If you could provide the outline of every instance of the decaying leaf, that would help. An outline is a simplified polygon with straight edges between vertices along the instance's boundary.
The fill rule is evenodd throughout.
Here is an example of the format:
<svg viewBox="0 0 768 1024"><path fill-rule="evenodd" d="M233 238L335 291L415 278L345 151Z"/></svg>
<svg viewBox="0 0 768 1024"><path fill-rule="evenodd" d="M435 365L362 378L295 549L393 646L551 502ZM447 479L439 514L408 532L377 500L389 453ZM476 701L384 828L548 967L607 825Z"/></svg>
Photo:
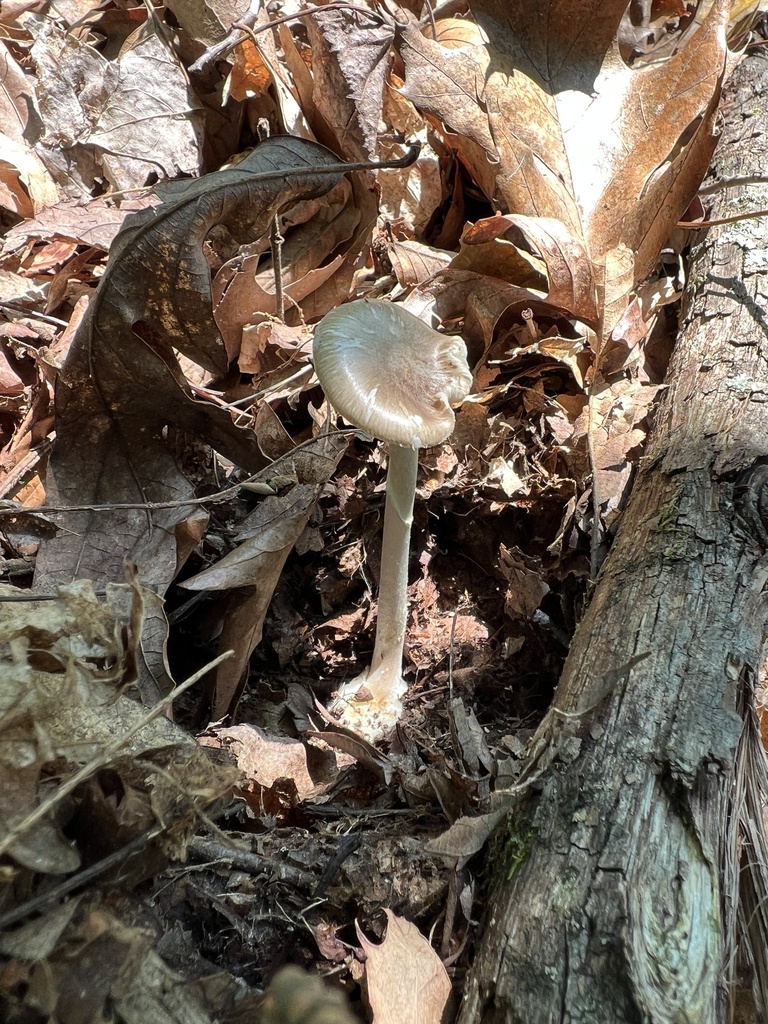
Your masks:
<svg viewBox="0 0 768 1024"><path fill-rule="evenodd" d="M366 980L368 1000L373 1011L373 1024L401 1024L406 1020L415 1024L440 1024L451 990L451 984L444 966L430 944L415 925L385 909L387 920L387 932L382 944L374 944L357 928L358 939L366 954Z"/></svg>
<svg viewBox="0 0 768 1024"><path fill-rule="evenodd" d="M458 819L440 836L427 844L427 851L445 858L460 867L467 863L469 859L482 849L495 830L508 814L509 803L488 813L473 817L465 816Z"/></svg>
<svg viewBox="0 0 768 1024"><path fill-rule="evenodd" d="M282 276L288 321L297 324L307 319L307 300L319 296L321 313L332 307L334 293L329 283L339 271L353 263L360 250L355 248L364 212L356 207L353 185L345 179L326 197L299 204L281 217L281 231L286 240L282 248ZM231 354L236 355L241 343L241 331L253 322L255 312L274 315L276 311L274 272L266 240L261 240L225 264L217 274L213 286L216 320Z"/></svg>
<svg viewBox="0 0 768 1024"><path fill-rule="evenodd" d="M312 52L314 76L313 100L315 107L333 133L342 152L351 159L375 159L390 46L394 37L394 27L375 16L362 13L351 22L346 12L330 9L308 19L307 26Z"/></svg>
<svg viewBox="0 0 768 1024"><path fill-rule="evenodd" d="M217 564L186 581L183 586L195 590L236 589L232 599L223 604L220 651L235 651L233 657L218 666L213 684L212 719L218 720L233 710L241 692L250 655L261 640L265 615L286 559L304 530L324 484L332 474L347 444L345 436L320 436L303 450L297 450L280 461L292 470L295 481L286 494L265 498L241 525L239 536L242 543Z"/></svg>
<svg viewBox="0 0 768 1024"><path fill-rule="evenodd" d="M79 573L97 581L121 578L123 556L131 555L142 579L164 588L177 572L176 530L198 511L182 504L193 490L179 469L164 436L168 424L204 439L241 467L255 471L266 464L252 431L235 426L228 412L208 402L197 400L181 373L173 350L211 371L223 371L227 365L226 351L213 321L209 274L201 246L212 225L223 222L240 239L262 234L276 210L299 197L329 191L339 176L311 173L338 160L326 150L303 140L274 138L266 141L238 166L195 181L183 181L159 190L161 204L128 217L114 244L100 287L76 335L57 388L57 435L47 481L49 501L62 506L103 503L179 502L176 508L151 511L147 509L73 513L60 516L61 533L42 546L38 567L38 586L45 587Z"/></svg>
<svg viewBox="0 0 768 1024"><path fill-rule="evenodd" d="M83 765L98 762L102 750L145 720L147 713L141 704L120 692L135 679L138 640L142 630L142 592L138 586L110 586L107 601L98 601L88 580L61 587L56 600L20 601L24 593L4 585L0 607L0 756L5 784L0 791L0 844L21 867L35 872L66 874L78 868L81 855L59 830L64 821L60 807L29 823L29 816ZM174 840L168 840L168 852L183 848L183 832L196 823L195 807L205 807L228 790L237 775L230 770L214 768L190 737L163 716L147 721L122 752L97 765L121 776L125 785L123 802L91 795L91 823L108 850L135 837L153 825L179 830Z"/></svg>
<svg viewBox="0 0 768 1024"><path fill-rule="evenodd" d="M71 193L90 193L94 179L104 174L117 190L145 185L150 174L172 178L181 173L198 174L201 164L200 108L173 50L169 47L155 18L151 17L124 44L116 60L107 60L93 47L77 38L75 33L63 31L51 18L40 21L32 51L40 74L38 98L45 131L39 151L57 182Z"/></svg>
<svg viewBox="0 0 768 1024"><path fill-rule="evenodd" d="M243 776L236 794L247 803L256 817L270 816L276 818L302 801L314 790L315 784L308 769L306 747L302 742L284 737L272 735L254 726L245 724L209 730L200 740L204 746L220 746L229 752Z"/></svg>
<svg viewBox="0 0 768 1024"><path fill-rule="evenodd" d="M90 1024L115 1016L125 1024L211 1024L222 1019L237 1003L247 1003L235 979L221 974L207 980L219 983L206 986L186 979L169 967L155 951L156 935L145 923L133 924L119 918L120 907L97 895L84 902L76 899L4 939L0 950L13 959L6 963L0 986L0 1003L14 1016L26 1006L45 1006L52 1017ZM23 985L3 984L13 976ZM20 998L18 991L22 986L27 998Z"/></svg>

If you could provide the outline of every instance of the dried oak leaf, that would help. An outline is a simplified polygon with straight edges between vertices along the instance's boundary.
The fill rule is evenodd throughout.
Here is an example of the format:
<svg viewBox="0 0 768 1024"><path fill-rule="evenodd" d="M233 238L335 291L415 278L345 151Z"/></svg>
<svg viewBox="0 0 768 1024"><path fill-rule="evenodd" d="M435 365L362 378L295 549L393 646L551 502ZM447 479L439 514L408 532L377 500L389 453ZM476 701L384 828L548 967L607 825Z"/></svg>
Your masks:
<svg viewBox="0 0 768 1024"><path fill-rule="evenodd" d="M57 387L57 436L46 481L49 503L63 505L184 501L192 495L192 486L179 469L164 436L169 424L204 439L236 464L254 471L266 464L252 431L235 426L228 412L207 402L196 400L179 367L175 351L214 373L227 369L227 354L213 320L209 271L201 247L210 227L223 222L240 242L264 232L277 210L298 198L325 193L336 184L340 175L321 172L339 161L332 153L308 141L277 137L267 140L239 165L196 180L177 182L159 189L160 204L128 218L115 241L102 281L72 344ZM113 509L108 512L76 512L60 515L61 532L41 546L36 584L44 588L77 574L98 581L122 578L122 560L128 554L138 566L140 576L163 589L175 574L179 555L175 532L195 516L192 507L166 509Z"/></svg>
<svg viewBox="0 0 768 1024"><path fill-rule="evenodd" d="M588 324L596 325L597 311L594 281L587 252L582 242L570 234L561 222L550 218L510 215L499 215L476 222L462 235L460 252L450 266L498 277L512 284L546 291L547 302L569 311L572 315Z"/></svg>

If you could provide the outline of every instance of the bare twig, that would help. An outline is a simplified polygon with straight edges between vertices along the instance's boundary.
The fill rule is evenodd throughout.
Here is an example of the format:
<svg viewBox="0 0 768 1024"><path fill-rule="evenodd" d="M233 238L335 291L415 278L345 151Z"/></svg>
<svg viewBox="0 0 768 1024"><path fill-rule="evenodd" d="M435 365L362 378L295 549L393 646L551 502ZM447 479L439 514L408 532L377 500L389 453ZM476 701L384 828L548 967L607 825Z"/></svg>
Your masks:
<svg viewBox="0 0 768 1024"><path fill-rule="evenodd" d="M270 233L270 243L272 255L275 290L275 314L280 321L284 323L285 315L285 300L283 286L283 280L282 249L284 238L281 233L277 214L274 219Z"/></svg>
<svg viewBox="0 0 768 1024"><path fill-rule="evenodd" d="M212 861L223 861L238 869L257 875L264 874L275 880L286 882L297 888L311 892L317 886L317 876L311 873L282 862L205 837L196 837L189 844L188 849L195 858Z"/></svg>
<svg viewBox="0 0 768 1024"><path fill-rule="evenodd" d="M761 175L750 175L723 179L707 186L700 188L697 194L700 196L706 196L731 187L761 184L768 184L768 177Z"/></svg>
<svg viewBox="0 0 768 1024"><path fill-rule="evenodd" d="M425 5L427 9L427 15L432 32L433 39L437 41L437 32L435 15L431 0L425 0Z"/></svg>
<svg viewBox="0 0 768 1024"><path fill-rule="evenodd" d="M162 825L141 834L119 849L93 864L69 877L65 881L25 902L0 917L0 931L39 911L80 889L95 878L142 850L156 837L163 832Z"/></svg>
<svg viewBox="0 0 768 1024"><path fill-rule="evenodd" d="M91 504L60 506L48 506L42 505L29 509L11 501L0 501L0 516L39 515L52 515L76 512L108 512L118 510L158 510L203 505L225 501L237 495L240 491L274 473L285 463L289 463L299 453L315 444L319 438L315 437L303 442L285 455L274 461L264 470L230 487L210 495L198 498L190 498L164 502L113 503L95 505ZM354 427L330 431L328 436L353 436L362 433ZM317 457L322 458L324 454L317 452Z"/></svg>
<svg viewBox="0 0 768 1024"><path fill-rule="evenodd" d="M67 321L39 312L24 307L16 303L5 301L0 301L0 308L9 310L10 312L15 313L27 318L36 319L57 326L65 327L68 326Z"/></svg>
<svg viewBox="0 0 768 1024"><path fill-rule="evenodd" d="M718 219L710 220L705 220L698 222L690 221L692 222L681 221L677 223L677 227L691 230L734 223L745 220L768 216L768 208Z"/></svg>
<svg viewBox="0 0 768 1024"><path fill-rule="evenodd" d="M285 303L283 285L282 248L284 240L280 230L279 214L277 212L273 218L270 233L270 241L275 289L275 309L277 318L283 323L285 318ZM258 123L258 133L260 141L270 137L270 126L266 118L261 118Z"/></svg>

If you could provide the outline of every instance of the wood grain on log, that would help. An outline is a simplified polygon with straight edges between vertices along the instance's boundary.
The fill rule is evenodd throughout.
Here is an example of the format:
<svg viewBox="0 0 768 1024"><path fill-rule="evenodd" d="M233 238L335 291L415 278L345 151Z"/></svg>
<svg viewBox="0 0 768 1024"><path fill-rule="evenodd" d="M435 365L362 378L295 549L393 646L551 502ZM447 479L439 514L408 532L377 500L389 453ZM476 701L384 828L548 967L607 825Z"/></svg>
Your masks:
<svg viewBox="0 0 768 1024"><path fill-rule="evenodd" d="M682 326L645 459L590 606L577 631L554 702L535 738L528 775L537 777L538 791L507 824L481 946L465 990L459 1024L719 1024L729 1019L725 925L733 910L724 905L723 853L736 750L744 721L737 712L740 688L756 677L765 638L768 559L768 220L748 220L702 233L693 253ZM762 172L768 155L768 60L756 55L737 67L726 95L723 134L712 166L718 179ZM768 188L729 189L713 203L712 218L768 205Z"/></svg>

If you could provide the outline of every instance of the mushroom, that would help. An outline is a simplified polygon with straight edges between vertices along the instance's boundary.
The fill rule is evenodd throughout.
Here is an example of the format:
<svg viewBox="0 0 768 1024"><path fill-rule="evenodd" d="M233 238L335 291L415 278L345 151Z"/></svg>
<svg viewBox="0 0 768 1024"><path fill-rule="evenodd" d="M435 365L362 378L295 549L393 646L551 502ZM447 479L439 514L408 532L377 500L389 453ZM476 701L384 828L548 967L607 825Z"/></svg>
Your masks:
<svg viewBox="0 0 768 1024"><path fill-rule="evenodd" d="M365 299L348 303L329 312L315 328L313 348L314 368L330 405L351 424L389 444L389 463L386 490L376 637L371 667L343 686L332 710L370 736L379 734L398 720L407 686L401 674L407 617L408 556L418 464L418 448L436 445L447 439L456 423L452 406L464 400L473 383L462 338L438 333L402 307L383 300Z"/></svg>

